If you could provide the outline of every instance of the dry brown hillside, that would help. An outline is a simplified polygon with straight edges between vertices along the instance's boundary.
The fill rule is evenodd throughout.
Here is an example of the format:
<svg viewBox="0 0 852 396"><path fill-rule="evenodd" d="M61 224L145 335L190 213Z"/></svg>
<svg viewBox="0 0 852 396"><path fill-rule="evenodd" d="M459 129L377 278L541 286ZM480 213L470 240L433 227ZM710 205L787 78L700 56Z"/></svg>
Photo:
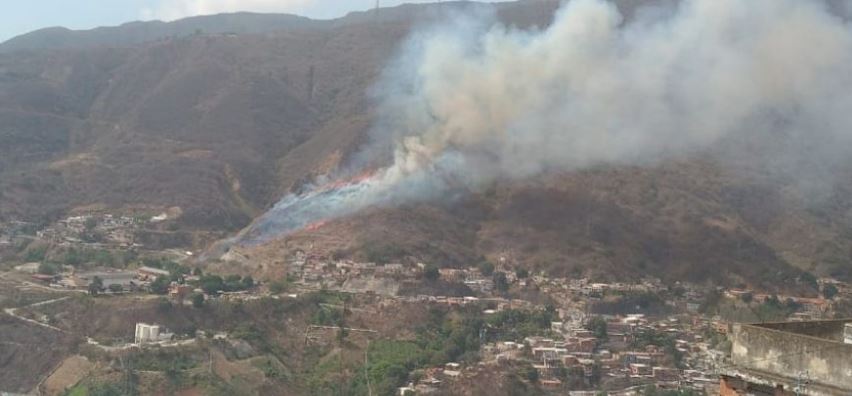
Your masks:
<svg viewBox="0 0 852 396"><path fill-rule="evenodd" d="M362 143L374 117L368 91L411 29L462 7L496 8L499 20L520 27L547 25L559 2L547 0L488 5L453 3L399 7L322 22L247 14L233 20L195 19L206 27L178 30L171 24L144 25L163 34L139 37L137 24L85 33L52 30L15 40L0 50L0 219L48 219L79 209L146 210L181 207L184 228L237 231L301 183L334 168ZM797 268L846 277L850 274L850 181L841 179L838 188L816 201L797 192L794 182L762 172L744 172L715 157L638 168L616 167L502 183L454 202L376 209L254 249L249 254L272 273L288 248L307 245L364 257L370 252L392 258L408 256L451 266L467 265L484 257L564 274L588 274L606 278L633 278L647 274L669 279L766 284L795 283ZM629 16L641 2L623 1L618 3ZM116 41L105 40L104 35L123 38Z"/></svg>
<svg viewBox="0 0 852 396"><path fill-rule="evenodd" d="M131 24L82 32L47 30L22 36L3 44L0 56L0 205L0 218L47 218L78 208L155 208L179 206L184 210L184 224L196 227L236 229L244 225L286 191L333 166L358 144L370 124L371 115L367 92L412 26L428 23L452 7L492 7L473 4L453 3L440 6L403 6L374 13L358 13L330 22L249 14L195 18L184 22ZM503 5L502 17L510 23L522 26L547 23L556 2Z"/></svg>
<svg viewBox="0 0 852 396"><path fill-rule="evenodd" d="M369 210L365 213L329 223L319 229L300 232L261 247L237 248L274 275L288 250L301 249L366 258L383 257L389 261L408 257L450 266L470 266L484 257L497 264L503 258L509 267L519 266L564 276L591 276L598 279L618 280L635 279L650 275L670 281L682 280L715 284L747 284L770 289L799 288L800 270L843 277L849 277L849 219L827 213L846 213L851 202L842 190L832 198L815 203L792 191L789 184L747 177L720 164L702 159L643 168L621 167L545 176L521 182L501 183L486 191L452 203L407 205L402 207Z"/></svg>

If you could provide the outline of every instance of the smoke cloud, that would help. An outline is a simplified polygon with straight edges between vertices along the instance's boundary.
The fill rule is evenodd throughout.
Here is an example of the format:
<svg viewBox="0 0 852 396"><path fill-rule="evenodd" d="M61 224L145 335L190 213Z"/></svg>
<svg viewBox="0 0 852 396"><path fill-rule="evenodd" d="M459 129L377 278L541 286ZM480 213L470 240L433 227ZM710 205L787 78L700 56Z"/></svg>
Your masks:
<svg viewBox="0 0 852 396"><path fill-rule="evenodd" d="M626 22L615 5L603 0L570 0L559 11L552 24L544 30L522 31L472 18L429 28L412 36L375 90L379 116L370 142L354 162L353 169L384 158L389 164L367 179L347 184L349 190L336 188L286 198L258 222L255 234L283 234L315 221L347 215L367 207L440 197L461 187L475 189L499 179L525 178L550 170L567 171L602 164L628 164L643 165L707 149L726 137L758 132L771 134L782 133L793 142L818 142L826 157L845 157L850 153L850 112L852 108L852 32L844 20L828 11L826 2L814 0L684 0L675 6L645 10Z"/></svg>
<svg viewBox="0 0 852 396"><path fill-rule="evenodd" d="M142 9L141 13L142 19L159 19L169 21L192 16L245 11L271 13L300 11L305 7L315 4L317 0L168 0L166 1L159 1L155 7Z"/></svg>

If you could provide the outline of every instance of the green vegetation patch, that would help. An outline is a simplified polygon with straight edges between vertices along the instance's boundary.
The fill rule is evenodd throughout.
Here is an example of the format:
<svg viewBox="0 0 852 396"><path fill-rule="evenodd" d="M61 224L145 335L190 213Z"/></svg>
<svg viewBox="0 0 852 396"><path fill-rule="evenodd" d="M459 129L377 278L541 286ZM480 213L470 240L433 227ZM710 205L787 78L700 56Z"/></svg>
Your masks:
<svg viewBox="0 0 852 396"><path fill-rule="evenodd" d="M338 348L324 356L320 350L314 350L317 361L305 374L306 384L311 393L316 395L337 394L369 394L393 394L396 388L403 385L412 379L412 372L418 369L443 365L449 362L477 362L480 345L498 340L518 340L528 336L548 334L555 312L551 310L508 310L484 317L479 306L459 311L451 311L436 307L429 311L429 318L415 330L415 338L411 340L377 340L371 342L365 357L345 356L349 346L344 339L338 338ZM338 324L334 319L339 311L327 306L339 301L335 293L318 293L311 298L319 307L315 314L314 322Z"/></svg>
<svg viewBox="0 0 852 396"><path fill-rule="evenodd" d="M191 351L181 350L147 350L131 356L129 360L131 367L137 370L171 372L176 372L187 370L198 366L200 357L195 356L196 354Z"/></svg>

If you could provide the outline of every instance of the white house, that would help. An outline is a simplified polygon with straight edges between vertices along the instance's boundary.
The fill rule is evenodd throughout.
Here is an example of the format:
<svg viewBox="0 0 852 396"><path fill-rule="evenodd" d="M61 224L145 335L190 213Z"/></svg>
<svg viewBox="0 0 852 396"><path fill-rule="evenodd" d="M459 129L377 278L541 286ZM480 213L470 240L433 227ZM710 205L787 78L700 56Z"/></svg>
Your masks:
<svg viewBox="0 0 852 396"><path fill-rule="evenodd" d="M135 331L135 343L138 345L142 345L148 343L152 343L169 340L173 337L173 333L166 332L164 328L159 325L141 323L137 323Z"/></svg>

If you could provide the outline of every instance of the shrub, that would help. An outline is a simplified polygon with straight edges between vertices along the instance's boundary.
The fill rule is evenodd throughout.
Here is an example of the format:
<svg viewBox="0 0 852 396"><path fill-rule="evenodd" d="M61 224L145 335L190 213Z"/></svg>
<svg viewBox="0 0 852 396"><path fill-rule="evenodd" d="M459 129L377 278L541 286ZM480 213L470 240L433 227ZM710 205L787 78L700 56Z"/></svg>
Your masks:
<svg viewBox="0 0 852 396"><path fill-rule="evenodd" d="M477 266L480 272L485 276L490 276L493 274L495 267L492 263L488 261L483 258L483 260L479 262L478 266Z"/></svg>
<svg viewBox="0 0 852 396"><path fill-rule="evenodd" d="M54 275L58 273L59 273L59 266L54 263L44 262L42 262L38 267L38 273L46 275Z"/></svg>
<svg viewBox="0 0 852 396"><path fill-rule="evenodd" d="M439 270L436 266L432 265L430 265L425 268L423 276L425 280L432 281L432 282L436 281L440 278L440 274Z"/></svg>
<svg viewBox="0 0 852 396"><path fill-rule="evenodd" d="M191 300L193 307L198 308L199 308L203 307L205 300L205 298L203 294L199 293L195 293L191 296Z"/></svg>
<svg viewBox="0 0 852 396"><path fill-rule="evenodd" d="M270 292L274 294L278 294L282 293L286 291L290 288L290 282L286 279L282 279L270 283L269 288Z"/></svg>
<svg viewBox="0 0 852 396"><path fill-rule="evenodd" d="M159 276L149 285L150 289L153 294L164 295L168 293L169 283L169 279L163 276Z"/></svg>
<svg viewBox="0 0 852 396"><path fill-rule="evenodd" d="M506 292L509 288L509 284L505 273L501 272L496 272L493 277L493 281L494 287L497 291L502 292Z"/></svg>

